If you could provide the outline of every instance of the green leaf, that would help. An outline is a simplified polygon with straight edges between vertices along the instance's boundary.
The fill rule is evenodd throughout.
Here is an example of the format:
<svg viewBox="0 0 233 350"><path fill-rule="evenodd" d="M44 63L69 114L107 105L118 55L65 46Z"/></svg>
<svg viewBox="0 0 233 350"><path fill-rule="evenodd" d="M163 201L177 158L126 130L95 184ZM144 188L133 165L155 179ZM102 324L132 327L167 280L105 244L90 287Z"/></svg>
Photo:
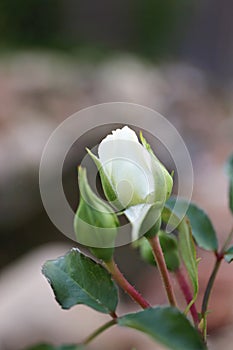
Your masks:
<svg viewBox="0 0 233 350"><path fill-rule="evenodd" d="M135 313L126 315L118 319L118 325L128 327L144 332L160 343L173 350L204 350L206 347L203 342L199 333L191 324L187 318L177 309L173 307L156 307Z"/></svg>
<svg viewBox="0 0 233 350"><path fill-rule="evenodd" d="M226 166L227 174L228 174L230 183L229 184L229 209L230 207L232 214L233 212L233 153L229 158L227 162L227 168Z"/></svg>
<svg viewBox="0 0 233 350"><path fill-rule="evenodd" d="M118 301L117 287L112 280L110 275L102 266L83 254L77 249L73 249L65 255L55 260L47 261L44 265L42 271L50 283L55 295L56 299L63 309L68 309L77 304L84 304L102 313L111 313L115 311Z"/></svg>
<svg viewBox="0 0 233 350"><path fill-rule="evenodd" d="M193 294L193 299L186 309L187 313L191 306L195 301L197 297L199 288L198 279L198 263L197 261L195 245L193 240L191 228L189 222L183 219L179 225L178 227L179 233L179 241L178 239L180 252L185 265L190 279L192 283L194 295Z"/></svg>
<svg viewBox="0 0 233 350"><path fill-rule="evenodd" d="M166 206L172 210L177 199L175 214L179 217L182 212L184 212L184 208L188 207L186 214L191 224L192 230L192 234L198 246L206 250L213 251L217 251L218 247L218 243L216 233L214 228L209 218L205 212L193 203L189 203L189 207L187 201L183 199L179 199L172 197L166 202Z"/></svg>
<svg viewBox="0 0 233 350"><path fill-rule="evenodd" d="M29 348L26 350L84 350L84 347L81 345L69 345L55 346L43 344L41 344Z"/></svg>
<svg viewBox="0 0 233 350"><path fill-rule="evenodd" d="M227 249L227 250L224 254L224 259L229 263L231 263L233 260L233 246L231 246L231 247Z"/></svg>
<svg viewBox="0 0 233 350"><path fill-rule="evenodd" d="M179 267L180 265L180 261L178 252L178 248L177 239L172 235L170 235L164 232L165 231L160 231L159 234L159 238L162 250L163 251L165 260L168 270L172 271L176 271Z"/></svg>

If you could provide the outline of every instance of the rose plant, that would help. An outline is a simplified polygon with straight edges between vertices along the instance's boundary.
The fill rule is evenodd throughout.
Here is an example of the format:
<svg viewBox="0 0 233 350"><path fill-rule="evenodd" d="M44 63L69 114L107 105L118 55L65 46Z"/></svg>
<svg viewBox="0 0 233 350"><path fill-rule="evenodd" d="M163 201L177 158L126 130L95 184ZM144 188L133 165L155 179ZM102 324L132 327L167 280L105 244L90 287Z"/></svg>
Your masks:
<svg viewBox="0 0 233 350"><path fill-rule="evenodd" d="M95 194L88 182L86 169L78 167L80 199L74 221L74 225L77 241L88 248L94 259L75 248L62 257L45 262L42 271L52 287L57 301L64 310L79 304L84 304L101 313L109 314L111 319L79 344L56 347L48 345L34 346L31 350L68 350L88 349L88 344L107 329L115 325L136 329L146 334L169 349L180 350L198 350L207 349L207 333L208 303L218 270L223 260L229 263L233 260L233 246L230 246L233 234L232 228L222 248L219 248L216 232L206 213L195 204L171 196L173 184L172 176L158 159L141 133L140 142L134 131L126 126L121 129L115 130L100 143L97 156L87 149L88 153L97 166L106 200ZM132 228L132 247L138 249L141 258L158 269L169 304L152 306L123 275L114 260L115 245L119 233L121 216L126 216ZM196 301L199 292L198 279L198 258L196 252L196 247L213 252L215 259L213 270L207 282L201 310L197 310ZM121 287L143 310L123 315L117 315L118 296L117 286ZM233 154L227 162L227 172L229 176L229 207L233 214ZM173 274L188 306L183 311L177 303L171 278ZM188 207L185 218L180 214ZM165 231L168 224L169 230Z"/></svg>

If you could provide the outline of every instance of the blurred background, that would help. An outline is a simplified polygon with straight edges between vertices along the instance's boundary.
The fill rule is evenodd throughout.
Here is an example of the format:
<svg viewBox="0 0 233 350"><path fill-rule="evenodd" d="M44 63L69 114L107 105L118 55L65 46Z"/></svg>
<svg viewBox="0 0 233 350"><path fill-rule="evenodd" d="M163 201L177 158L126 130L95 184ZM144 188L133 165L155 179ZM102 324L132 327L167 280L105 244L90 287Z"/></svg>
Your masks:
<svg viewBox="0 0 233 350"><path fill-rule="evenodd" d="M50 134L65 118L81 109L98 103L117 101L133 102L155 109L167 118L177 129L186 143L192 158L195 177L193 199L208 212L219 234L221 243L231 228L232 219L227 208L227 180L223 169L226 158L233 152L233 2L229 0L144 0L126 1L54 0L0 0L0 243L0 350L18 350L38 342L50 342L56 344L79 341L106 318L80 306L68 312L60 310L47 283L40 273L41 265L45 260L64 254L74 243L57 231L45 213L40 198L38 182L39 163L43 148ZM232 292L233 276L231 267L223 265L211 302L212 313L209 317L210 348L217 349L224 345L226 350L231 348L233 321ZM158 278L154 270L141 263L136 252L130 252L129 247L120 247L116 253L118 262L129 279L155 304L165 301ZM111 337L112 349L159 349L153 342L135 332L119 330L115 333L109 332L91 345L90 349L109 349L108 341ZM76 166L84 156L84 147L101 140L102 131L97 129L94 135L83 137L71 159L64 168L64 186L74 209L78 202L78 196ZM211 255L198 252L203 258L200 264L200 288L203 293L213 262ZM122 293L122 304L120 312L136 309Z"/></svg>

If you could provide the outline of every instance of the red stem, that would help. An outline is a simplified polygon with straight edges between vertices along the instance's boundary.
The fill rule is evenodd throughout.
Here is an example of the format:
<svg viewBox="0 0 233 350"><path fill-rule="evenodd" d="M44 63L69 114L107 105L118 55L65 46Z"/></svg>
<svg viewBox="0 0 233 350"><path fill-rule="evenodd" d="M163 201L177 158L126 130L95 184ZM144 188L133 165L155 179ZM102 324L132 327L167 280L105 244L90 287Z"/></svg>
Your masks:
<svg viewBox="0 0 233 350"><path fill-rule="evenodd" d="M126 279L121 272L114 261L112 259L112 261L105 263L105 265L108 270L111 274L113 278L126 293L134 300L144 309L151 307L151 306L142 296Z"/></svg>
<svg viewBox="0 0 233 350"><path fill-rule="evenodd" d="M157 235L152 238L148 238L148 240L152 248L153 253L156 263L163 282L164 286L170 305L175 307L177 306L175 296L169 274L167 268L162 249L160 243L158 235Z"/></svg>
<svg viewBox="0 0 233 350"><path fill-rule="evenodd" d="M193 299L192 292L191 294L190 288L183 274L181 269L178 269L175 273L175 275L181 290L182 290L183 294L188 305L190 304L190 303ZM198 326L199 322L199 320L198 313L196 308L195 303L193 303L190 308L190 311L195 325Z"/></svg>

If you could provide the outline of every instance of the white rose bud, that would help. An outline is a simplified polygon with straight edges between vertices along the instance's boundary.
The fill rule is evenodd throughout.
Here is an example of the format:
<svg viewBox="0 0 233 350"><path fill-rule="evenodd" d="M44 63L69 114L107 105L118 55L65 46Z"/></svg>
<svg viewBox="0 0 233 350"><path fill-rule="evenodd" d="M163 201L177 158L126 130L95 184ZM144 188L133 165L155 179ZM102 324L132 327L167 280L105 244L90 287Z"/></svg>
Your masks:
<svg viewBox="0 0 233 350"><path fill-rule="evenodd" d="M120 129L115 130L109 135L103 139L99 146L98 151L99 159L88 150L89 153L99 169L103 189L108 200L119 210L124 210L125 214L133 225L133 236L135 240L141 234L140 229L143 229L145 234L156 222L160 217L161 212L166 200L171 193L173 182L172 178L166 169L156 157L144 138L141 136L142 145L139 141L135 132L127 126Z"/></svg>

